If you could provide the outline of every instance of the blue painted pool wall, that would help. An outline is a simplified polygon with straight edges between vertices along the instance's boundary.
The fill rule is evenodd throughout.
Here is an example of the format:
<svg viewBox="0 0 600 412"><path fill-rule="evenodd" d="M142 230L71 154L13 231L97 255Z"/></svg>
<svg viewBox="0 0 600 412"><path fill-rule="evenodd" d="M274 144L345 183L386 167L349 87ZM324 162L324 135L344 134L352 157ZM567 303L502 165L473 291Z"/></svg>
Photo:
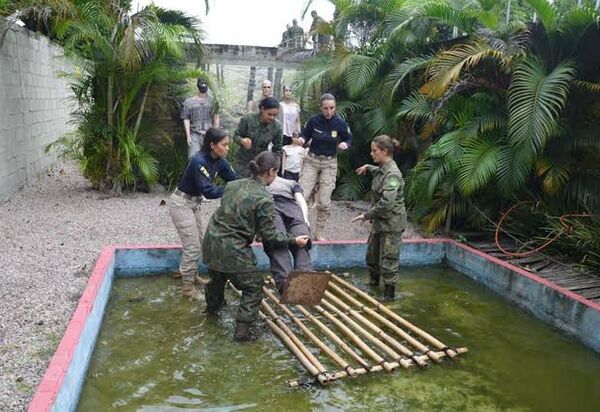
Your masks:
<svg viewBox="0 0 600 412"><path fill-rule="evenodd" d="M87 318L79 341L62 385L52 409L54 412L75 411L79 400L89 365L100 329L105 311L112 288L115 268L115 256L113 256L107 268L106 273L97 294L91 311Z"/></svg>
<svg viewBox="0 0 600 412"><path fill-rule="evenodd" d="M600 312L566 296L554 289L527 277L514 272L508 268L477 255L452 244L446 244L446 263L454 269L487 286L496 292L544 322L581 341L586 345L596 351L600 353Z"/></svg>
<svg viewBox="0 0 600 412"><path fill-rule="evenodd" d="M168 248L164 249L116 249L116 277L127 277L144 275L161 274L179 270L181 252L180 248ZM316 270L323 270L338 268L365 267L365 261L366 243L355 243L325 244L314 244L310 253ZM409 266L439 264L443 262L445 254L445 245L441 243L403 243L400 260L402 265ZM261 245L253 245L253 249L257 258L257 265L259 270L268 271L270 266L269 261ZM205 272L206 268L200 263L199 272Z"/></svg>

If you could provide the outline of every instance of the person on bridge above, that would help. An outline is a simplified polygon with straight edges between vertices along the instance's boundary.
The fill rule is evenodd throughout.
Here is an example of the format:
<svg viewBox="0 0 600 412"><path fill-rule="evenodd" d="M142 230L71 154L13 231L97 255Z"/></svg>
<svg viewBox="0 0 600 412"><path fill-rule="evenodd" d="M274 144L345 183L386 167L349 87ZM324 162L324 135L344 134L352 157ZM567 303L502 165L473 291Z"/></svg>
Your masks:
<svg viewBox="0 0 600 412"><path fill-rule="evenodd" d="M260 109L259 113L249 113L242 117L234 134L234 140L239 146L234 164L234 168L239 175L243 177L251 176L248 167L250 160L263 151L267 151L270 143L272 143L271 151L280 157L282 149L282 128L280 122L276 119L279 109L279 101L273 97L266 97L259 104Z"/></svg>
<svg viewBox="0 0 600 412"><path fill-rule="evenodd" d="M184 101L180 117L183 121L188 147L188 159L193 157L202 147L205 134L210 127L218 128L220 120L211 96L208 95L208 84L205 78L199 77L197 81L198 94L188 98Z"/></svg>
<svg viewBox="0 0 600 412"><path fill-rule="evenodd" d="M327 24L325 20L317 14L316 10L311 10L311 16L313 19L309 31L312 37L313 44L313 48L315 51L324 50L329 42L331 37L323 32L326 30Z"/></svg>
<svg viewBox="0 0 600 412"><path fill-rule="evenodd" d="M313 116L308 120L301 134L302 140L310 143L308 155L305 159L300 176L300 183L304 191L305 200L309 199L317 184L319 185L316 223L313 237L317 240L322 240L326 221L330 213L331 201L331 195L335 187L337 171L337 150L343 151L348 149L352 142L352 137L348 123L335 113L336 107L336 100L332 94L326 93L321 96L320 103L321 113Z"/></svg>
<svg viewBox="0 0 600 412"><path fill-rule="evenodd" d="M282 39L280 45L281 48L289 48L292 34L291 33L291 26L292 25L288 24L286 25L286 29L282 34Z"/></svg>
<svg viewBox="0 0 600 412"><path fill-rule="evenodd" d="M265 79L262 83L262 94L260 98L256 101L248 101L247 105L247 109L248 113L258 111L259 109L259 104L264 98L269 97L273 97L272 81Z"/></svg>
<svg viewBox="0 0 600 412"><path fill-rule="evenodd" d="M289 43L289 47L294 48L304 48L304 32L303 28L298 25L297 19L293 19L292 26L289 31L290 32Z"/></svg>

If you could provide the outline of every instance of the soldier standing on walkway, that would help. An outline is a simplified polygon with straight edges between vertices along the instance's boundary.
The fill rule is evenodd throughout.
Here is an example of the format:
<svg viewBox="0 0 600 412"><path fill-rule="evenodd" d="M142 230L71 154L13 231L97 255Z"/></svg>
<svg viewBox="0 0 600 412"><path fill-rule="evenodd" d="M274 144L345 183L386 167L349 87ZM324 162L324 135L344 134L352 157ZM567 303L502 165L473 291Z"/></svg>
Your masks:
<svg viewBox="0 0 600 412"><path fill-rule="evenodd" d="M199 151L203 144L204 135L210 127L218 128L220 124L220 120L215 108L212 97L208 95L208 82L200 76L197 80L198 95L187 98L184 102L180 116L183 121L188 147L188 159L192 157Z"/></svg>
<svg viewBox="0 0 600 412"><path fill-rule="evenodd" d="M218 198L223 195L224 187L214 185L214 179L218 174L226 181L235 180L237 176L226 159L229 149L229 136L221 129L209 128L206 133L201 151L197 152L189 161L174 192L168 200L169 213L177 231L182 244L182 255L180 265L180 271L182 278L182 295L198 300L200 296L193 283L200 283L197 273L201 252L202 237L201 202L204 197L210 199Z"/></svg>
<svg viewBox="0 0 600 412"><path fill-rule="evenodd" d="M293 19L292 26L290 29L290 43L289 47L294 48L304 48L304 32L303 28L298 25L297 19Z"/></svg>
<svg viewBox="0 0 600 412"><path fill-rule="evenodd" d="M315 240L322 240L326 221L330 214L331 200L331 195L335 187L337 172L337 150L345 151L351 146L352 138L348 124L339 116L335 113L336 107L336 101L334 96L330 94L323 94L320 100L321 113L313 116L308 120L302 132L302 138L310 144L308 154L304 161L300 177L300 183L304 191L305 199L309 199L316 185L320 185L317 195L317 215L314 236Z"/></svg>
<svg viewBox="0 0 600 412"><path fill-rule="evenodd" d="M210 279L205 289L207 314L215 315L224 303L224 288L227 280L231 281L234 286L242 291L237 317L237 324L233 340L240 341L249 339L249 327L256 320L263 295L262 291L263 279L256 267L256 257L250 245L257 235L264 241L275 246L289 246L304 247L308 241L308 236L294 236L288 233L277 231L273 222L274 208L273 198L264 187L272 183L277 174L278 162L274 154L262 151L249 165L252 177L235 181L227 185L220 207L213 214L206 230L202 249L205 264L209 270Z"/></svg>
<svg viewBox="0 0 600 412"><path fill-rule="evenodd" d="M248 166L249 161L253 159L260 152L268 150L269 144L272 144L271 151L280 157L282 149L282 127L280 123L276 118L279 110L279 104L278 100L272 97L266 97L259 103L260 109L260 113L250 113L242 117L234 134L234 140L239 146L234 164L234 168L239 175L243 177L250 177L250 172Z"/></svg>
<svg viewBox="0 0 600 412"><path fill-rule="evenodd" d="M378 166L370 165L364 165L355 170L357 174L362 175L369 173L373 176L372 188L375 204L365 213L355 217L352 221L369 220L373 223L369 237L366 258L370 279L369 286L379 286L380 277L383 277L384 285L384 298L390 300L395 298L395 288L398 278L399 259L402 233L406 227L407 222L403 191L404 187L404 182L402 174L393 159L394 149L398 146L398 142L386 135L381 135L374 138L371 144L371 157Z"/></svg>

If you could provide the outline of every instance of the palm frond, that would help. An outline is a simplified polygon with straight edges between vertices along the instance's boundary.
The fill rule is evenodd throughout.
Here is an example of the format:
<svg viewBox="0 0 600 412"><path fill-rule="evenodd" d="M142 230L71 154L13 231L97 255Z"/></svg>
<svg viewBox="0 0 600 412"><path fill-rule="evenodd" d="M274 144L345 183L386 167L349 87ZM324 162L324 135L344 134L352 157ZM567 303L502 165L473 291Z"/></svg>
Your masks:
<svg viewBox="0 0 600 412"><path fill-rule="evenodd" d="M407 75L408 75L416 70L420 70L426 68L431 62L433 58L433 55L426 55L407 59L403 61L392 70L386 77L384 81L384 88L387 92L388 99L392 99L396 94L398 89Z"/></svg>
<svg viewBox="0 0 600 412"><path fill-rule="evenodd" d="M533 150L538 153L542 150L551 134L557 125L557 120L566 103L570 85L575 76L575 69L572 63L564 62L558 65L549 75L542 63L534 59L527 59L519 64L515 70L509 92L508 106L509 114L509 141L516 146L526 143L532 146Z"/></svg>
<svg viewBox="0 0 600 412"><path fill-rule="evenodd" d="M471 139L465 147L464 153L460 160L460 167L458 171L459 185L463 194L468 196L473 194L480 190L490 183L497 171L498 167L498 160L500 152L500 148L495 141L488 139Z"/></svg>
<svg viewBox="0 0 600 412"><path fill-rule="evenodd" d="M560 15L558 9L552 4L547 0L525 0L535 11L539 19L548 31L552 31L556 28Z"/></svg>

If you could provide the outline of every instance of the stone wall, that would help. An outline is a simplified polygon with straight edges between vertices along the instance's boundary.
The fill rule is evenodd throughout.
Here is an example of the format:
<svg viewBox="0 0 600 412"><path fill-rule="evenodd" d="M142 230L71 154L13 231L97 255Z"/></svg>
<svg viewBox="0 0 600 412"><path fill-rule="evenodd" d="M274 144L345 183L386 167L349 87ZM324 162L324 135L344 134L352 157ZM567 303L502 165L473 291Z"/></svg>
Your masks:
<svg viewBox="0 0 600 412"><path fill-rule="evenodd" d="M71 93L67 80L60 74L70 70L71 66L66 59L62 57L62 49L44 37L21 27L14 27L9 30L0 49L0 204L25 185L35 180L38 175L48 169L56 159L56 154L45 154L45 147L74 127L67 124L72 110Z"/></svg>

